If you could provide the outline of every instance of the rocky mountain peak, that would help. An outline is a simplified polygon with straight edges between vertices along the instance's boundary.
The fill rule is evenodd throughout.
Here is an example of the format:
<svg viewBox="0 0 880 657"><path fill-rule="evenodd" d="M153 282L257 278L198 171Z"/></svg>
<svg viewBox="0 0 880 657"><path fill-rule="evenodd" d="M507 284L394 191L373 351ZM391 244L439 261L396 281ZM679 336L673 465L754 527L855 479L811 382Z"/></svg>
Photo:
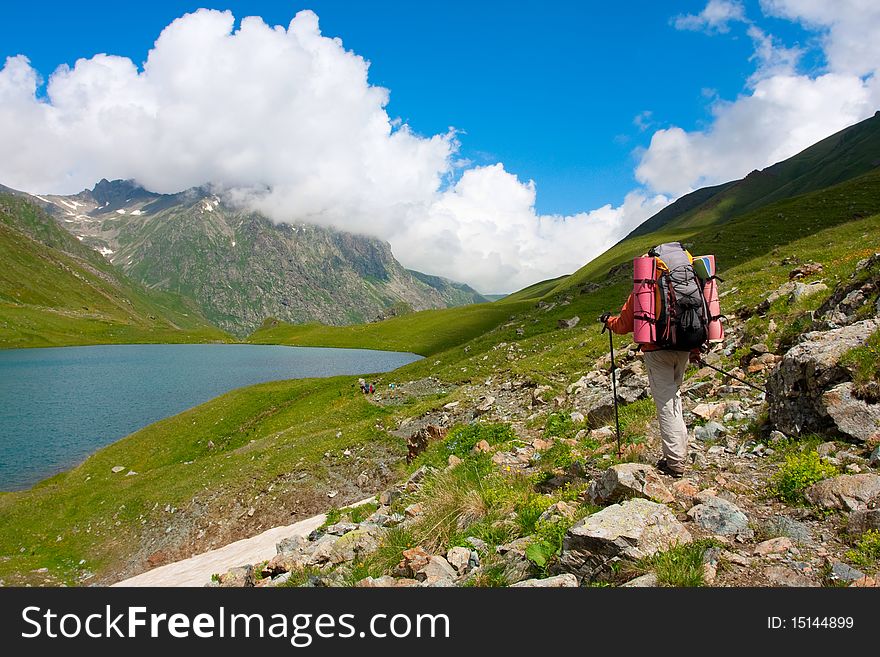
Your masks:
<svg viewBox="0 0 880 657"><path fill-rule="evenodd" d="M155 197L157 195L147 191L133 180L118 180L109 181L106 179L101 179L94 187L91 191L91 195L99 206L109 205L114 206L122 205L135 198L143 199Z"/></svg>

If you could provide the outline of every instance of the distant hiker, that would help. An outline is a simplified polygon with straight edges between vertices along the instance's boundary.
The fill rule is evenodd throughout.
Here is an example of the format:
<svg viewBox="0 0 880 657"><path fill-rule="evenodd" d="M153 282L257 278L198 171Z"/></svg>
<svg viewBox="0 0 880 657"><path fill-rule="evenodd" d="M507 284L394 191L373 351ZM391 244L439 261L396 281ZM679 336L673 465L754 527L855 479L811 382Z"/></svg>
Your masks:
<svg viewBox="0 0 880 657"><path fill-rule="evenodd" d="M657 464L659 471L676 478L683 476L687 458L688 430L683 418L680 389L688 362L699 362L702 347L710 340L710 323L714 342L716 322L720 333L720 318L711 314L703 292L710 281L714 292L714 257L711 273L701 269L702 277L697 275L694 266L694 258L677 242L661 244L634 261L634 288L618 316L604 314L599 320L615 334L633 333L643 352L651 394L655 401L662 442L663 456Z"/></svg>
<svg viewBox="0 0 880 657"><path fill-rule="evenodd" d="M372 382L369 385L369 393L372 394L374 393L374 386Z"/></svg>

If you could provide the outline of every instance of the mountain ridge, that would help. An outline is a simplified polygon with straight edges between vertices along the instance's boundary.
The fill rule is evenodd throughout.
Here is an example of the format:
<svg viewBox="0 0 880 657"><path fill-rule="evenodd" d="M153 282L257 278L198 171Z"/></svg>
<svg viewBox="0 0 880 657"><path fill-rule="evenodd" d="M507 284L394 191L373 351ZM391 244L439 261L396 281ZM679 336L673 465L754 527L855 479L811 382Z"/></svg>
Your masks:
<svg viewBox="0 0 880 657"><path fill-rule="evenodd" d="M485 298L468 285L406 269L395 260L387 241L305 223L274 223L260 214L227 203L209 188L193 188L176 194L160 195L143 189L133 181L101 179L93 189L67 196L47 195L35 197L54 213L59 224L108 258L127 275L150 288L171 291L193 300L204 315L219 327L243 338L270 317L293 323L317 322L340 325L371 321L387 314L486 302Z"/></svg>

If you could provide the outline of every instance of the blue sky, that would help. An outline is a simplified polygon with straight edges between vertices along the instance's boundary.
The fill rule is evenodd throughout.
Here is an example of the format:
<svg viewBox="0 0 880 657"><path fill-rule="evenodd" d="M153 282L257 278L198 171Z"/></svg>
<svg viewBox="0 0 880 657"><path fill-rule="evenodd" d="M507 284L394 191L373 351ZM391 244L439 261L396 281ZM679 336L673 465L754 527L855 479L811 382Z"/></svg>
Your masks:
<svg viewBox="0 0 880 657"><path fill-rule="evenodd" d="M367 2L321 0L314 2L225 2L202 9L194 2L10 4L0 29L0 184L34 193L75 193L102 178L132 178L154 191L167 193L210 184L227 199L281 222L312 222L385 239L403 265L466 282L487 293L506 292L577 269L676 198L700 187L736 179L791 156L836 131L871 116L880 106L880 3L875 0L697 0L678 2Z"/></svg>
<svg viewBox="0 0 880 657"><path fill-rule="evenodd" d="M569 214L608 203L617 205L635 184L633 149L647 146L653 130L640 130L633 120L643 112L652 112L647 125L655 129L674 123L689 131L708 121L709 93L734 99L752 72L751 45L740 29L725 40L675 29L670 21L675 15L700 12L703 2L545 2L404 2L398 1L225 2L156 1L143 3L104 2L56 3L49 12L39 3L16 3L3 9L6 19L0 25L1 58L24 53L45 79L60 64L101 53L124 55L141 64L161 30L175 18L203 6L231 10L237 18L259 14L267 23L287 26L296 11L310 7L319 15L324 35L341 37L345 46L371 61L370 81L391 90L390 115L401 118L421 134L436 134L453 126L461 131L462 156L482 165L502 161L508 170L537 184L537 211L547 214ZM805 38L802 29L788 21L773 21L775 31L789 41Z"/></svg>

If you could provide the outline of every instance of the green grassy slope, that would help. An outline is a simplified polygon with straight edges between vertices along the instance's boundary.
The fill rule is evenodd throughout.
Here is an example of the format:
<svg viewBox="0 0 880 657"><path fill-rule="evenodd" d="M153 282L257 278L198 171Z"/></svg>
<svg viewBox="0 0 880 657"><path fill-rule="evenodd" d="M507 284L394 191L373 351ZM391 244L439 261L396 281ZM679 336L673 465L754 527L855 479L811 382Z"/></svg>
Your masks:
<svg viewBox="0 0 880 657"><path fill-rule="evenodd" d="M608 278L609 272L615 273L620 281L631 278L631 259L645 252L653 245L667 241L680 241L686 244L693 254L715 253L719 274L751 258L826 228L871 215L880 212L880 170L875 170L854 179L823 190L776 202L717 226L681 228L666 226L655 232L625 239L556 285L549 294L558 294L589 282L601 282Z"/></svg>
<svg viewBox="0 0 880 657"><path fill-rule="evenodd" d="M704 188L684 197L645 222L632 232L629 237L641 236L660 230L676 229L681 230L718 224L775 202L832 186L862 175L877 168L880 149L880 111L872 117L832 135L790 158L759 171L754 171L741 180L710 188Z"/></svg>
<svg viewBox="0 0 880 657"><path fill-rule="evenodd" d="M206 342L230 339L225 333L209 325L197 311L189 307L178 297L148 290L124 277L97 253L57 226L51 217L24 198L8 194L0 194L0 306L0 348L54 346L81 344L157 342Z"/></svg>
<svg viewBox="0 0 880 657"><path fill-rule="evenodd" d="M7 581L26 581L33 570L47 566L57 581L75 582L84 571L99 573L135 552L145 542L154 544L149 550L162 549L166 526L177 522L222 534L222 523L208 525L211 519L244 517L256 494L274 498L299 499L307 512L309 496L319 497L321 506L327 504L327 450L339 451L368 445L373 454L385 449L405 452L401 446L389 445L387 434L375 427L388 412L367 402L348 376L331 379L280 381L235 390L198 407L145 428L97 452L78 467L44 481L28 491L0 494L0 577ZM126 466L121 474L110 471L116 465ZM288 515L275 522L290 521ZM125 476L130 469L138 475Z"/></svg>
<svg viewBox="0 0 880 657"><path fill-rule="evenodd" d="M250 336L247 341L256 344L278 344L304 346L363 348L386 350L407 351L426 356L440 352L465 342L499 325L516 312L520 312L532 304L527 301L511 301L506 297L503 301L445 309L418 312L374 323L339 327L317 324L293 325L275 320L267 320L261 328Z"/></svg>
<svg viewBox="0 0 880 657"><path fill-rule="evenodd" d="M324 380L282 381L240 389L144 429L96 453L77 468L52 478L27 491L0 495L0 579L9 583L34 581L34 570L47 567L56 581L76 582L85 570L102 575L138 554L167 548L163 542L183 534L183 545L196 531L220 531L220 521L242 533L258 533L257 518L282 524L292 503L312 495L314 504L331 505L324 492L340 483L330 479L332 469L347 463L341 452L346 448L365 457L355 469L362 469L377 453L399 458L405 450L402 441L390 437L386 430L403 419L450 402L460 394L458 390L399 407L374 407L355 389L353 376ZM473 383L490 378L499 381L523 376L559 391L592 367L593 360L607 352L607 338L590 318L623 301L628 284L616 284L585 294L562 297L563 304L546 311L531 303L521 307L511 319L470 340L376 379L378 386L430 376L451 383ZM784 255L824 262L823 277L830 287L850 273L857 259L880 248L880 214L830 227L752 257L729 269L722 289L740 288L722 301L728 313L743 303L755 304L762 294L787 280L790 266L780 263ZM789 319L810 309L780 301L766 317L749 320L766 323L773 317L783 332ZM577 313L585 319L574 329L557 329L556 320ZM825 299L821 293L807 300L815 308ZM251 504L259 509L251 521L246 513ZM614 336L619 347L629 341L628 336ZM112 474L114 465L124 465L123 473ZM128 468L139 474L126 477Z"/></svg>

